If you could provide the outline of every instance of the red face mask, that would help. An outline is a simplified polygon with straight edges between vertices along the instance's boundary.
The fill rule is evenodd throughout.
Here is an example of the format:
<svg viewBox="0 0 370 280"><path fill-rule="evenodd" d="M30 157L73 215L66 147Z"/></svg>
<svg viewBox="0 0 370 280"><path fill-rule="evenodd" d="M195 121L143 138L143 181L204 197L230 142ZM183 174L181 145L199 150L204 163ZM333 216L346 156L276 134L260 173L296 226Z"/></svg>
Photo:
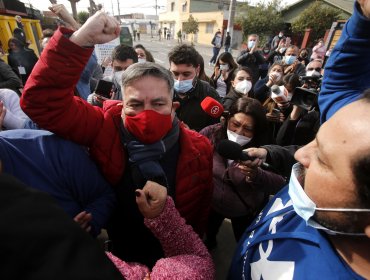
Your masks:
<svg viewBox="0 0 370 280"><path fill-rule="evenodd" d="M130 116L126 115L124 123L126 129L140 141L145 144L151 144L160 140L171 130L172 126L171 114L164 115L152 110L145 110L134 116Z"/></svg>

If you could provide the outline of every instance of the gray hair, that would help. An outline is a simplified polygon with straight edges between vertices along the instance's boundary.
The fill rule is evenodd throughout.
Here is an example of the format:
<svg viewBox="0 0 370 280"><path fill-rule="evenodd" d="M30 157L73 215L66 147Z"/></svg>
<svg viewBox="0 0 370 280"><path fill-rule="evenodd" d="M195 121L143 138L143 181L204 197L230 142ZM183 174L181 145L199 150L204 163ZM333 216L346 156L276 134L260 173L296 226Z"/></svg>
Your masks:
<svg viewBox="0 0 370 280"><path fill-rule="evenodd" d="M122 76L122 93L124 93L124 89L125 87L142 78L148 76L155 77L164 80L167 84L170 92L171 98L173 98L174 92L174 80L171 72L158 64L150 62L146 62L142 63L135 63L129 66L124 72ZM155 87L155 85L152 86Z"/></svg>

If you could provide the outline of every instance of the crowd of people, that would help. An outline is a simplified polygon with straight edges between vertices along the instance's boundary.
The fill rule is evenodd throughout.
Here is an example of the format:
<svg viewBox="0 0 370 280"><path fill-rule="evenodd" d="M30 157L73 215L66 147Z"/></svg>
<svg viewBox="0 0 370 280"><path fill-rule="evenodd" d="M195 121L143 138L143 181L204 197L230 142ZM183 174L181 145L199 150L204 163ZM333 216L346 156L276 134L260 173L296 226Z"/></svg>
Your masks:
<svg viewBox="0 0 370 280"><path fill-rule="evenodd" d="M265 46L259 46L259 36L251 33L236 60L230 52L230 33L224 38L219 30L212 39L211 78L204 71L204 59L194 46L180 43L168 52L169 70L157 64L148 46L141 44L130 47L122 44L115 47L110 56L98 62L93 45L108 43L119 36L119 23L103 11L99 11L80 26L60 3L49 8L62 19L63 25L56 30L44 30L40 59L28 48L20 19L9 45L9 64L0 60L0 192L0 224L3 241L0 250L4 256L0 271L3 279L216 279L215 267L210 253L219 243L218 231L225 218L230 219L237 246L227 279L370 279L370 135L368 130L370 113L370 0L356 0L354 10L328 60L324 40L320 39L312 50L295 46L282 30ZM98 241L103 228L108 235L104 246Z"/></svg>

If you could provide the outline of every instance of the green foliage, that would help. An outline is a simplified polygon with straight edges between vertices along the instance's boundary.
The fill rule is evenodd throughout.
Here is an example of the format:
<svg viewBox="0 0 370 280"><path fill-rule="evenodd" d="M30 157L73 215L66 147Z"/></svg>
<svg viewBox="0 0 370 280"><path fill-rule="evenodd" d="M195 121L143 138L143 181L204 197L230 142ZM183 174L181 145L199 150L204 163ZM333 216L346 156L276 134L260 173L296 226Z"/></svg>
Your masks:
<svg viewBox="0 0 370 280"><path fill-rule="evenodd" d="M258 34L262 38L266 36L272 35L283 29L285 25L281 13L279 3L282 1L274 0L267 3L267 4L261 1L254 7L246 5L240 9L240 14L244 14L237 19L237 23L241 24L243 30L243 34L246 38L250 34Z"/></svg>
<svg viewBox="0 0 370 280"><path fill-rule="evenodd" d="M326 30L330 28L333 22L339 19L341 11L339 9L330 7L325 5L320 1L315 1L306 9L300 14L299 18L292 23L292 31L294 32L303 34L306 28L312 28L313 30L312 34L315 35L313 39L317 39L323 37Z"/></svg>
<svg viewBox="0 0 370 280"><path fill-rule="evenodd" d="M85 23L89 17L89 13L85 11L82 11L77 14L78 21L81 25Z"/></svg>
<svg viewBox="0 0 370 280"><path fill-rule="evenodd" d="M188 34L196 34L199 30L199 24L197 20L190 14L188 19L186 23L185 21L183 24L183 31Z"/></svg>

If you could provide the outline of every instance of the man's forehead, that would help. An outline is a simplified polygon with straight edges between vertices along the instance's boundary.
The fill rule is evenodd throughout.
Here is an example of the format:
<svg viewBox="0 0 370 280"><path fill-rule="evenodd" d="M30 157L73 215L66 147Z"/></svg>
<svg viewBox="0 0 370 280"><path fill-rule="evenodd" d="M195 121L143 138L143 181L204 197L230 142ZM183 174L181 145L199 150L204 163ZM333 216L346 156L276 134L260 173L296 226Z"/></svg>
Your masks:
<svg viewBox="0 0 370 280"><path fill-rule="evenodd" d="M323 138L326 141L336 141L342 142L346 141L346 143L351 142L349 143L358 149L369 147L370 149L370 103L363 100L359 100L351 103L343 107L339 110L327 121L323 124L318 133L324 134L333 138L331 140ZM329 131L330 135L327 134Z"/></svg>
<svg viewBox="0 0 370 280"><path fill-rule="evenodd" d="M134 63L133 59L129 59L131 58L124 60L124 61L116 59L112 61L113 66L128 66Z"/></svg>
<svg viewBox="0 0 370 280"><path fill-rule="evenodd" d="M172 61L170 64L170 70L178 73L187 72L192 72L196 70L196 68L191 64L174 64Z"/></svg>
<svg viewBox="0 0 370 280"><path fill-rule="evenodd" d="M190 63L175 64L174 62L170 62L170 67L173 68L171 67L176 68L196 68Z"/></svg>
<svg viewBox="0 0 370 280"><path fill-rule="evenodd" d="M140 100L145 101L143 100L163 99L161 100L170 99L172 95L165 80L154 76L145 76L137 79L128 84L122 88L125 102L132 99ZM151 86L155 83L155 87Z"/></svg>
<svg viewBox="0 0 370 280"><path fill-rule="evenodd" d="M312 61L314 62L310 62L308 65L308 67L312 67L315 68L320 67L321 68L322 67L322 63L321 63L317 61Z"/></svg>
<svg viewBox="0 0 370 280"><path fill-rule="evenodd" d="M289 47L286 51L286 52L293 53L298 53L299 49L298 51L298 48L294 47Z"/></svg>

